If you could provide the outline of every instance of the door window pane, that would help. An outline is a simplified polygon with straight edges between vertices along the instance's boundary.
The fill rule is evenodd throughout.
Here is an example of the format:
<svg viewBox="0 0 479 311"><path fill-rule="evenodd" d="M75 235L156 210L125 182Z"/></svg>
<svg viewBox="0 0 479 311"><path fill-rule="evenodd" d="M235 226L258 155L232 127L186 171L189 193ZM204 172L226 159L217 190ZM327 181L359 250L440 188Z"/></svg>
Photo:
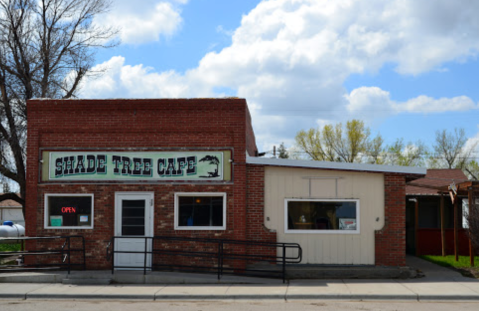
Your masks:
<svg viewBox="0 0 479 311"><path fill-rule="evenodd" d="M122 235L145 236L145 200L122 200Z"/></svg>

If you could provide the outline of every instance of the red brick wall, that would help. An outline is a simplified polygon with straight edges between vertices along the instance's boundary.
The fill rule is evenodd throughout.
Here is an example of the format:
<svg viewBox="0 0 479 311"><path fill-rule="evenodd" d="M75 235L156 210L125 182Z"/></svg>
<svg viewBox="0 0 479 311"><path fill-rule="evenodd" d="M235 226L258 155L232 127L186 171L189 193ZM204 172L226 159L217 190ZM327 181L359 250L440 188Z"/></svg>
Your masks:
<svg viewBox="0 0 479 311"><path fill-rule="evenodd" d="M252 240L266 242L277 242L277 237L276 232L272 232L264 226L265 221L264 218L264 191L265 171L264 166L247 165L247 219L246 217L247 225L247 239ZM247 250L248 253L253 254L262 254L270 256L276 256L277 252L277 248L256 246L250 246Z"/></svg>
<svg viewBox="0 0 479 311"><path fill-rule="evenodd" d="M405 207L405 176L398 174L392 174L384 173L385 199L385 224L382 230L376 231L375 236L375 263L379 266L405 266L406 247L405 228L405 218L406 214Z"/></svg>
<svg viewBox="0 0 479 311"><path fill-rule="evenodd" d="M247 212L246 189L246 150L254 151L256 148L250 122L245 99L196 99L186 100L178 99L156 100L30 100L27 106L29 116L27 158L26 235L31 236L43 236L81 234L85 236L87 245L87 261L89 269L105 268L109 265L104 260L107 240L113 235L114 221L114 193L118 191L153 191L155 196L154 209L154 234L199 237L246 239L246 216ZM126 184L112 183L106 184L68 183L60 184L40 182L39 160L41 155L40 148L47 150L76 148L81 150L90 148L124 150L175 150L186 148L191 150L213 148L232 151L234 161L232 172L233 180L229 182L177 183L160 182L140 184ZM227 229L223 231L173 231L174 192L227 192ZM95 198L94 203L94 230L44 229L44 197L46 193L93 193Z"/></svg>
<svg viewBox="0 0 479 311"><path fill-rule="evenodd" d="M276 233L271 231L264 226L264 193L265 171L264 166L251 165L247 165L247 219L246 217L247 225L247 239L268 242L276 242L277 238Z"/></svg>
<svg viewBox="0 0 479 311"><path fill-rule="evenodd" d="M252 125L251 116L249 110L246 110L246 145L249 156L256 156L257 151L258 152L256 144L255 137Z"/></svg>

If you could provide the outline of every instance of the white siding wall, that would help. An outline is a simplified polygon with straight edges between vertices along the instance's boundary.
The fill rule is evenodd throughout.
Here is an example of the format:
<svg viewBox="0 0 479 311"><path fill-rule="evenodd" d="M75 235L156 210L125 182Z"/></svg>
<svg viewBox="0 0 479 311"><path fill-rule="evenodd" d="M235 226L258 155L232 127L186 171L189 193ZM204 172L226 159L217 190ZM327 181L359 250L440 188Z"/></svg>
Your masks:
<svg viewBox="0 0 479 311"><path fill-rule="evenodd" d="M4 221L12 221L16 224L21 224L19 225L25 226L25 222L23 217L23 213L21 208L16 208L0 207L0 225L2 225Z"/></svg>
<svg viewBox="0 0 479 311"><path fill-rule="evenodd" d="M299 243L303 249L303 263L314 264L375 264L374 230L380 230L384 224L384 178L382 173L361 173L341 171L272 167L265 167L265 227L276 230L278 237L278 242L292 242ZM360 205L360 234L355 234L289 233L285 233L285 198L359 199Z"/></svg>

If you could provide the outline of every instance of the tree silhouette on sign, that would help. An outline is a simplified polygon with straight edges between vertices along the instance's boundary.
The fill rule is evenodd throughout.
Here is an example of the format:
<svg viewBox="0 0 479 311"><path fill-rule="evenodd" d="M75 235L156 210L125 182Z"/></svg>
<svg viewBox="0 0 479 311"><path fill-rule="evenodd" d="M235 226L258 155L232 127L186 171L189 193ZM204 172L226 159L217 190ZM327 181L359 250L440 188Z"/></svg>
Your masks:
<svg viewBox="0 0 479 311"><path fill-rule="evenodd" d="M216 168L214 172L208 172L209 175L207 176L200 176L203 177L208 177L210 178L219 176L218 172L220 160L215 156L207 155L198 161L203 162L209 162L209 164L216 165Z"/></svg>

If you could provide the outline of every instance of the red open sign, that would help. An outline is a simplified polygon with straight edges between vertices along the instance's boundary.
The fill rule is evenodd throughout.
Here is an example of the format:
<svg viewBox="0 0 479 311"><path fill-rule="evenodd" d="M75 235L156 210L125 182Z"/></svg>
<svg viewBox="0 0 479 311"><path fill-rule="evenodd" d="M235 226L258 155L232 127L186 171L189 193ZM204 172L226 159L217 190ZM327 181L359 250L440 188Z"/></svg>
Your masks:
<svg viewBox="0 0 479 311"><path fill-rule="evenodd" d="M67 214L72 213L76 213L76 207L62 207L61 211L63 212L61 213Z"/></svg>

